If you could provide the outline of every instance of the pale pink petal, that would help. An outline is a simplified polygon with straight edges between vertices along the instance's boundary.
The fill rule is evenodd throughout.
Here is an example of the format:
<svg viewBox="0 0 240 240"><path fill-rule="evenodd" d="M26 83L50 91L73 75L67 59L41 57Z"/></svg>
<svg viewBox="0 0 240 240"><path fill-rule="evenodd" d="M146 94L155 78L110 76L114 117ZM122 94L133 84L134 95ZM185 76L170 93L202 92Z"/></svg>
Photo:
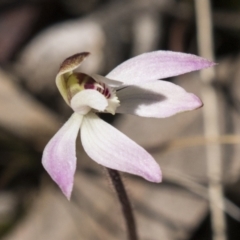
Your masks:
<svg viewBox="0 0 240 240"><path fill-rule="evenodd" d="M214 65L214 63L210 61L200 57L191 54L181 53L169 51L154 51L156 52L145 53L124 62L111 71L106 77L111 79L120 81L128 85L136 84L146 82L153 80L161 79L170 77L175 76L189 72L209 67Z"/></svg>
<svg viewBox="0 0 240 240"><path fill-rule="evenodd" d="M168 117L180 112L188 111L193 110L202 106L202 102L198 97L191 93L187 93L183 88L170 82L159 80L154 81L137 85L129 86L117 92L117 95L120 101L120 105L117 109L116 113L123 113L132 114L144 117L148 117L163 118Z"/></svg>
<svg viewBox="0 0 240 240"><path fill-rule="evenodd" d="M123 83L119 81L113 80L110 79L100 75L95 74L91 74L91 77L95 79L98 82L103 83L111 87L115 88L120 87Z"/></svg>
<svg viewBox="0 0 240 240"><path fill-rule="evenodd" d="M102 120L93 113L90 113L84 117L81 129L81 138L83 146L89 157L98 163L106 167L117 170L130 173L141 176L149 181L156 182L161 182L161 172L159 166L150 154L137 144L115 128Z"/></svg>
<svg viewBox="0 0 240 240"><path fill-rule="evenodd" d="M105 96L104 96L99 92L96 90L90 89L86 89L88 90L83 90L78 93L72 98L71 102L71 106L74 111L82 115L84 115L90 111L92 109L94 109L100 111L104 111L108 105L108 102Z"/></svg>
<svg viewBox="0 0 240 240"><path fill-rule="evenodd" d="M52 178L58 185L61 189L65 196L70 199L71 194L73 186L74 179L74 175L76 168L76 139L83 117L75 113L70 117L70 118L48 143L43 152L42 163L44 167L49 174Z"/></svg>

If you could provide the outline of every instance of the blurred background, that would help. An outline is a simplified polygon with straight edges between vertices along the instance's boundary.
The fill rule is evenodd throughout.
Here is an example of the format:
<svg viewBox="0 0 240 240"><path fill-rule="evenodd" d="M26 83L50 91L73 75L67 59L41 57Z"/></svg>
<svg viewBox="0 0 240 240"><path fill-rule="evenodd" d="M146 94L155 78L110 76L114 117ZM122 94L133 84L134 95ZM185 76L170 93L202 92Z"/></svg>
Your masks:
<svg viewBox="0 0 240 240"><path fill-rule="evenodd" d="M78 52L87 51L92 53L81 67L82 71L104 75L120 63L129 58L145 52L161 49L204 55L200 38L201 22L207 19L209 12L192 0L52 0L0 0L0 238L6 240L83 240L103 240L126 239L126 233L120 206L104 169L88 158L78 141L78 166L72 198L69 203L41 166L41 155L45 145L71 114L71 110L62 99L55 85L55 76L62 61L67 57ZM153 184L137 177L125 174L124 179L134 210L141 240L211 240L240 240L240 68L240 0L211 0L212 52L207 56L218 63L214 71L207 74L191 73L167 80L175 83L203 98L204 108L165 119L148 119L131 116L104 117L108 121L142 146L155 157L163 170L163 184ZM209 36L211 41L211 35L207 32L202 36ZM203 33L208 29L203 27Z"/></svg>

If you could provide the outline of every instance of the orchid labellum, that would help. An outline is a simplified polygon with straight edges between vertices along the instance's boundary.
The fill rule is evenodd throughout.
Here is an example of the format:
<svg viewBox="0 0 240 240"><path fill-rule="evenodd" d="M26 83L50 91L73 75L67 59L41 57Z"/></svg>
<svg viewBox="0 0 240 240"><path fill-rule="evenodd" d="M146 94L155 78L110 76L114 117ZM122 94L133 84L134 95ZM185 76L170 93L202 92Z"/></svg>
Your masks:
<svg viewBox="0 0 240 240"><path fill-rule="evenodd" d="M114 69L105 77L97 75L89 75L74 71L90 53L85 52L76 54L66 59L62 64L56 78L56 84L65 102L72 108L74 112L70 118L48 143L44 150L42 159L43 165L52 178L58 185L67 198L70 199L74 180L74 175L76 168L76 140L79 130L83 148L91 159L108 168L117 170L137 175L142 177L151 182L160 182L162 178L161 170L159 166L150 154L137 144L115 128L102 120L98 117L98 113L124 113L137 115L143 117L165 118L180 112L188 111L196 109L202 106L202 102L198 97L191 93L187 93L184 89L168 81L158 80L213 66L215 64L200 57L189 54L166 51L156 51L137 56L121 64Z"/></svg>

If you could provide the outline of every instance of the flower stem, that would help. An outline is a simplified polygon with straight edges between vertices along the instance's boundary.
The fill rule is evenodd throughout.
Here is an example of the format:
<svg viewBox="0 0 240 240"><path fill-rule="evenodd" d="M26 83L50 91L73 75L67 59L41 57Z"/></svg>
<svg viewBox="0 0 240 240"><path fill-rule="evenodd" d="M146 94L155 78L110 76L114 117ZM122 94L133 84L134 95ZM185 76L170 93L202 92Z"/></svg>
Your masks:
<svg viewBox="0 0 240 240"><path fill-rule="evenodd" d="M118 172L118 171L107 168L107 170L111 179L113 185L117 194L119 201L121 205L122 210L126 225L128 233L128 239L131 240L138 240L135 222L132 209L131 204L128 197L123 183L120 175Z"/></svg>

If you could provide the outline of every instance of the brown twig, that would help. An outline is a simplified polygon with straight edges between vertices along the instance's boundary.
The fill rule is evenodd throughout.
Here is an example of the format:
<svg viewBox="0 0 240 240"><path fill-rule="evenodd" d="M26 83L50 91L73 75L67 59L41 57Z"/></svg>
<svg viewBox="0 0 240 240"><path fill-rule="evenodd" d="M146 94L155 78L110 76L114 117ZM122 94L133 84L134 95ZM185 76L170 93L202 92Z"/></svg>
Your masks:
<svg viewBox="0 0 240 240"><path fill-rule="evenodd" d="M211 216L211 220L213 233L213 240L227 240L226 231L226 225L224 213L224 196L222 182L222 157L220 145L216 143L217 144L212 144L206 145L207 161L207 165L209 185L208 189L209 191L209 200ZM202 97L205 104L203 111L204 123L204 134L206 138L218 138L220 135L217 92L212 85L212 83L215 78L215 73L214 68L210 68L205 71L201 71L201 79L203 84L202 91ZM195 0L196 14L197 25L198 43L199 52L201 56L209 59L214 60L213 45L212 22L210 0Z"/></svg>

